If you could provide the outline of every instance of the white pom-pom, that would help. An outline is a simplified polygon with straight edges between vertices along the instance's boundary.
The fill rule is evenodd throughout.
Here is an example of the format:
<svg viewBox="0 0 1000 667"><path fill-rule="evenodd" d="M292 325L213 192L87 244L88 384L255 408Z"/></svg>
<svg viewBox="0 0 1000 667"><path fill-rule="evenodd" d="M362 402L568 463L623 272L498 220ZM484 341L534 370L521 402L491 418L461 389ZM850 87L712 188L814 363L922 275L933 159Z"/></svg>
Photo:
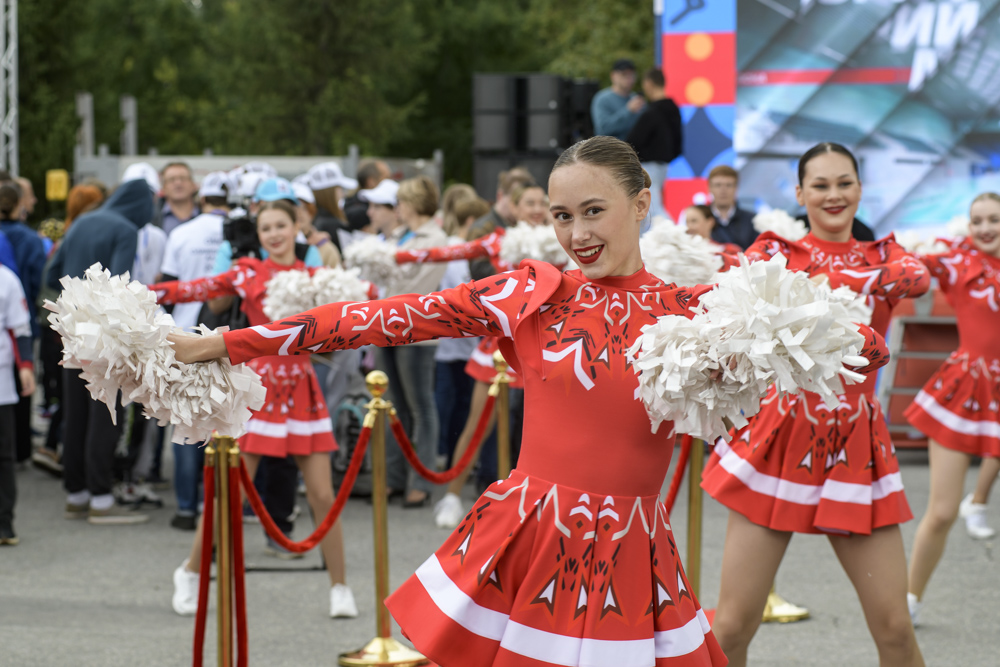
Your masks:
<svg viewBox="0 0 1000 667"><path fill-rule="evenodd" d="M640 336L627 354L640 381L635 395L645 404L655 434L662 421L672 421L675 431L714 441L715 437L726 433L730 426L741 427L747 424L746 417L759 412L759 402L767 387L767 381L756 376L750 364L743 358L733 370L722 368L730 362L718 358L718 339L721 332L718 328L705 329L704 315L690 319L680 316L666 316L643 328Z"/></svg>
<svg viewBox="0 0 1000 667"><path fill-rule="evenodd" d="M946 226L947 235L953 238L963 238L969 236L969 231L970 219L968 215L962 214L955 216L949 220Z"/></svg>
<svg viewBox="0 0 1000 667"><path fill-rule="evenodd" d="M322 268L317 270L313 277L313 284L315 296L315 306L341 302L355 302L368 300L368 285L360 279L360 269L346 269L339 268Z"/></svg>
<svg viewBox="0 0 1000 667"><path fill-rule="evenodd" d="M948 245L937 239L932 236L926 235L915 229L910 229L901 231L895 233L895 239L897 243L910 253L925 255L937 254L949 251Z"/></svg>
<svg viewBox="0 0 1000 667"><path fill-rule="evenodd" d="M213 432L234 437L242 435L251 411L263 406L265 391L257 374L244 366L234 367L226 360L188 365L179 363L165 337L170 333L182 333L170 316L159 311L154 294L137 281L128 282L128 274L113 276L96 263L86 271L84 279L62 277L63 291L56 302L46 301L44 306L54 313L48 317L63 340L63 365L68 368L79 368L93 398L107 404L114 421L117 392L121 390L123 403L138 402L144 406L144 414L163 424L175 424L175 440L205 441Z"/></svg>
<svg viewBox="0 0 1000 667"><path fill-rule="evenodd" d="M266 294L263 301L263 311L272 322L287 318L313 308L316 303L316 290L313 279L307 271L298 270L276 271L266 285Z"/></svg>
<svg viewBox="0 0 1000 667"><path fill-rule="evenodd" d="M362 277L366 280L383 285L390 280L399 275L400 270L395 259L396 247L376 236L372 235L355 242L345 248L343 256L345 265L349 268L358 268Z"/></svg>
<svg viewBox="0 0 1000 667"><path fill-rule="evenodd" d="M547 262L557 266L567 264L570 259L556 237L555 229L550 225L540 225L534 226L522 221L511 227L507 228L501 242L500 258L516 268L522 260L530 259Z"/></svg>
<svg viewBox="0 0 1000 667"><path fill-rule="evenodd" d="M769 231L789 241L797 241L803 238L808 234L808 230L802 221L794 218L785 211L780 209L773 209L755 214L752 223L754 228L759 234Z"/></svg>
<svg viewBox="0 0 1000 667"><path fill-rule="evenodd" d="M757 411L768 384L773 382L781 392L794 393L802 389L818 393L830 409L838 405L843 379L851 383L865 379L843 365L861 366L859 354L865 338L854 323L860 307L859 298L848 290L831 290L827 284L815 284L806 273L787 271L785 256L778 254L769 261L750 264L741 256L741 265L720 276L718 286L702 296L689 324L678 323L679 316L660 317L656 324L644 327L642 335L629 351L640 385L637 395L643 399L655 428L661 421L674 421L676 430L709 440L725 435L725 418L738 427ZM712 371L722 375L717 382L705 379Z"/></svg>
<svg viewBox="0 0 1000 667"><path fill-rule="evenodd" d="M687 233L685 229L667 220L661 220L654 223L651 227L640 239L640 250L643 261L647 270L665 282L685 286L709 283L723 264L723 260L708 240Z"/></svg>

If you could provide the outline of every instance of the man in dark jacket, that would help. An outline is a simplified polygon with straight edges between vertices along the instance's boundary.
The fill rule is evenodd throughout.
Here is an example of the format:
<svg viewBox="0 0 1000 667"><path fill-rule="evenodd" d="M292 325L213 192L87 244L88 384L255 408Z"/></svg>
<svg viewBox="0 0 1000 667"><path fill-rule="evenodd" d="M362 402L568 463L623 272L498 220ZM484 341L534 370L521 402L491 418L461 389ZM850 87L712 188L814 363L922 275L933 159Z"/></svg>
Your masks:
<svg viewBox="0 0 1000 667"><path fill-rule="evenodd" d="M115 448L121 434L123 412L119 409L118 425L113 424L106 406L92 399L77 370L64 369L64 486L68 494L65 515L69 519L86 519L93 524L133 524L148 520L148 516L121 509L115 505L112 489L114 483L113 462ZM81 277L93 263L99 262L113 274L118 275L130 270L135 259L138 231L153 217L153 195L145 180L132 180L122 184L99 209L78 218L69 229L54 257L47 278L47 283L58 289L58 281L62 276Z"/></svg>
<svg viewBox="0 0 1000 667"><path fill-rule="evenodd" d="M667 176L668 164L681 154L683 149L683 129L679 108L673 100L665 96L665 77L659 68L650 68L644 75L642 82L643 91L648 102L644 110L628 134L626 141L633 146L643 167L651 178L651 191L650 218L666 217L663 201L663 185Z"/></svg>
<svg viewBox="0 0 1000 667"><path fill-rule="evenodd" d="M732 243L745 250L751 245L758 235L752 224L754 212L740 209L737 202L738 174L731 166L721 165L710 170L708 181L709 190L712 198L712 211L718 223L712 231L712 240L721 244Z"/></svg>

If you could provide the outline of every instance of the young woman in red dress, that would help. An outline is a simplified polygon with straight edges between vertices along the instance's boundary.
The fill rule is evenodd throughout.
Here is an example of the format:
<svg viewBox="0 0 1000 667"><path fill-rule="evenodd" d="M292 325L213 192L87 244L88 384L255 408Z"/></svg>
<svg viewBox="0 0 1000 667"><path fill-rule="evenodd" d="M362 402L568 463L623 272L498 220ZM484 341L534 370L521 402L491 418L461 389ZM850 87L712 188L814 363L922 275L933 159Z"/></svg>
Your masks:
<svg viewBox="0 0 1000 667"><path fill-rule="evenodd" d="M730 509L722 566L719 602L713 627L732 665L746 665L748 646L760 623L769 589L793 532L826 534L837 556L856 589L883 665L923 665L906 606L905 554L898 524L913 517L904 495L895 454L880 407L874 396L874 373L864 383L847 387L838 408L829 411L815 394L803 392L795 396L768 395L759 414L728 443L718 442L702 479L705 491ZM850 228L862 194L856 161L848 150L836 144L820 144L804 154L799 163L798 202L806 208L813 231L799 242L790 242L769 232L761 235L745 254L751 261L767 259L779 252L787 257L789 269L804 271L835 286L845 285L866 296L873 311L871 327L884 334L893 305L900 299L924 294L930 282L928 270L891 239L866 244L852 239Z"/></svg>
<svg viewBox="0 0 1000 667"><path fill-rule="evenodd" d="M175 337L179 359L193 361L227 356L236 363L273 353L294 354L366 344L397 345L431 337L473 335L500 337L505 358L520 372L525 384L524 430L518 468L483 494L438 551L387 600L388 607L416 648L443 667L546 667L550 666L629 667L720 665L727 663L683 572L666 511L658 496L673 450L673 430L666 424L654 435L643 405L634 398L638 382L624 355L643 327L666 315L690 316L689 309L708 288L675 288L645 271L639 251L639 227L649 210L649 180L630 145L611 137L595 137L572 146L556 162L548 182L558 240L581 269L564 272L546 263L526 261L516 270L429 295L404 295L364 304L334 304L272 324L210 337ZM870 334L866 351L873 369L880 364Z"/></svg>
<svg viewBox="0 0 1000 667"><path fill-rule="evenodd" d="M905 413L910 423L929 437L930 493L927 510L917 529L909 570L909 603L915 624L927 584L944 551L948 533L960 510L967 469L973 456L983 457L983 466L991 469L994 478L1000 450L1000 351L995 341L1000 325L1000 195L985 192L974 200L970 210L969 238L958 243L948 252L920 257L938 280L942 290L955 310L960 341L959 347L930 379Z"/></svg>
<svg viewBox="0 0 1000 667"><path fill-rule="evenodd" d="M276 352L247 362L260 375L267 392L265 405L253 414L247 425L247 433L238 440L251 479L255 475L261 456L294 457L303 475L309 503L315 517L326 517L334 498L329 453L338 449L332 433L332 423L309 356L280 356ZM264 203L257 216L257 229L261 245L268 253L268 259L242 258L226 273L193 281L160 283L151 287L161 304L211 300L239 295L243 298L242 307L251 325L261 325L270 321L263 309L267 283L275 272L308 269L295 255L295 241L298 229L294 207L285 201ZM330 614L334 617L355 617L358 613L351 591L346 585L342 528L339 519L319 544L331 579ZM173 607L177 613L187 615L197 612L198 566L201 558L202 522L200 518L189 558L175 571Z"/></svg>

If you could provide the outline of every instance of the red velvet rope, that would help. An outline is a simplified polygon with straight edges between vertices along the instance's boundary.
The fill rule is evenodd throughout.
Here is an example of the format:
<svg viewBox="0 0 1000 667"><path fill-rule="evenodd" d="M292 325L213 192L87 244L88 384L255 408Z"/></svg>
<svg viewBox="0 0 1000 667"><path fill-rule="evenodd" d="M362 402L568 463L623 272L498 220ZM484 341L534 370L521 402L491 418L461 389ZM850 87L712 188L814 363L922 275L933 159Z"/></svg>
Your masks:
<svg viewBox="0 0 1000 667"><path fill-rule="evenodd" d="M312 549L323 539L339 517L349 497L361 468L371 433L371 428L366 426L362 429L341 488L329 512L323 521L308 538L299 542L289 540L276 525L264 506L241 458L240 465L240 477L249 502L268 536L286 550L297 553L303 553Z"/></svg>
<svg viewBox="0 0 1000 667"><path fill-rule="evenodd" d="M232 557L234 584L234 603L236 624L237 652L237 667L248 667L248 648L246 602L244 546L243 537L242 507L239 483L239 470L232 466L228 471L229 477L230 511L232 530Z"/></svg>
<svg viewBox="0 0 1000 667"><path fill-rule="evenodd" d="M402 425L395 413L390 414L390 424L402 452L409 463L421 477L435 484L445 484L457 478L470 464L479 448L492 412L495 401L495 397L491 395L487 399L475 431L467 449L460 460L449 470L439 473L429 470L418 458L412 444L407 437Z"/></svg>
<svg viewBox="0 0 1000 667"><path fill-rule="evenodd" d="M693 440L692 436L688 435L683 435L681 439L681 448L674 473L668 493L664 504L668 515L671 513L682 481L686 471Z"/></svg>
<svg viewBox="0 0 1000 667"><path fill-rule="evenodd" d="M202 667L203 663L204 639L205 635L208 607L208 598L213 547L214 514L213 507L215 495L215 466L205 464L204 469L204 506L206 510L203 514L203 527L201 561L199 565L199 580L198 601L195 624L193 666Z"/></svg>

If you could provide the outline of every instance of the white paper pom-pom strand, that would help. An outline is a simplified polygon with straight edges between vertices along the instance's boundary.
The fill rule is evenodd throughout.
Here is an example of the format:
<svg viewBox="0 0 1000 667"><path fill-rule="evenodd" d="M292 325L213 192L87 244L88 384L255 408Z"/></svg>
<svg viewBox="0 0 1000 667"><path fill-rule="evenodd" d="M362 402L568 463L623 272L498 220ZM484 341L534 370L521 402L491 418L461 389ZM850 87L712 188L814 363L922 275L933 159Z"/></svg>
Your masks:
<svg viewBox="0 0 1000 667"><path fill-rule="evenodd" d="M292 270L276 272L266 284L266 294L263 304L264 313L273 321L285 319L319 306L331 303L364 301L368 300L368 284L360 279L360 269L324 268L316 269L312 276L306 271Z"/></svg>
<svg viewBox="0 0 1000 667"><path fill-rule="evenodd" d="M352 243L344 249L343 258L346 267L359 269L361 277L366 280L381 285L401 275L401 270L395 259L397 248L388 242L383 240L376 236L372 235Z"/></svg>
<svg viewBox="0 0 1000 667"><path fill-rule="evenodd" d="M676 431L711 440L726 434L729 422L738 428L759 411L759 402L773 382L782 393L793 393L803 390L817 392L829 408L837 407L843 388L842 379L850 383L864 381L864 376L844 366L865 367L868 361L859 355L865 337L857 330L857 316L867 314L862 300L844 287L834 291L826 284L815 284L806 273L787 271L784 256L777 255L769 261L750 264L742 257L741 266L719 276L719 284L701 297L691 320L669 315L646 327L628 353L640 381L636 396L644 402L655 430L662 421L674 421Z"/></svg>
<svg viewBox="0 0 1000 667"><path fill-rule="evenodd" d="M701 237L688 234L686 230L668 219L662 218L653 221L651 228L640 238L640 252L645 266L648 271L665 282L685 286L690 286L709 283L717 272L722 268L723 260L710 242Z"/></svg>
<svg viewBox="0 0 1000 667"><path fill-rule="evenodd" d="M293 269L275 272L266 285L266 292L263 302L263 310L266 316L272 321L284 319L311 309L315 306L316 298L316 289L312 278L307 271Z"/></svg>
<svg viewBox="0 0 1000 667"><path fill-rule="evenodd" d="M144 414L161 424L174 423L174 440L180 442L206 441L213 433L235 437L242 435L251 410L262 408L266 392L257 374L242 365L234 367L226 360L187 365L178 362L166 338L169 333L182 333L170 316L159 311L154 294L137 281L128 282L128 274L113 276L96 263L86 271L84 278L62 278L63 291L55 303L46 300L45 308L53 312L49 317L55 331L61 335L63 344L63 365L68 368L79 368L93 398L107 404L114 421L117 392L121 390L123 403L138 402L144 406ZM212 333L203 327L199 333Z"/></svg>
<svg viewBox="0 0 1000 667"><path fill-rule="evenodd" d="M558 266L567 264L570 259L557 238L555 230L551 225L534 225L521 221L514 226L507 228L502 238L499 255L500 259L516 267L524 260L529 259L543 261Z"/></svg>
<svg viewBox="0 0 1000 667"><path fill-rule="evenodd" d="M752 224L757 233L771 232L789 241L797 241L805 237L808 233L808 229L802 221L793 217L783 210L779 209L772 209L755 214L752 220Z"/></svg>

